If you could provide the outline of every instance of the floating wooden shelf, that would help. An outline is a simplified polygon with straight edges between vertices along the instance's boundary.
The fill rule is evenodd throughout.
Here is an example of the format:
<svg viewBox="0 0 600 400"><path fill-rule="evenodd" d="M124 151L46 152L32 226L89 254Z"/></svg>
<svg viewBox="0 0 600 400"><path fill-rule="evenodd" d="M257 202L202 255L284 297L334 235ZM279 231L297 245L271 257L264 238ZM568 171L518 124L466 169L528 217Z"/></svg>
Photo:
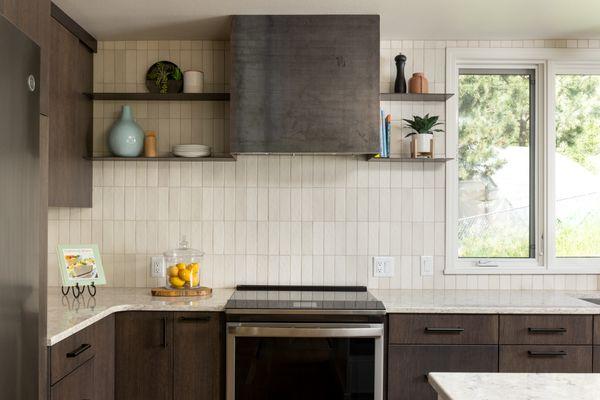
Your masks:
<svg viewBox="0 0 600 400"><path fill-rule="evenodd" d="M230 93L175 93L171 94L149 93L88 93L85 95L94 100L113 100L120 101L124 100L137 101L229 101L230 97Z"/></svg>
<svg viewBox="0 0 600 400"><path fill-rule="evenodd" d="M367 156L367 161L372 162L430 162L441 163L453 160L453 158L421 158L399 157L394 157L384 158L371 156Z"/></svg>
<svg viewBox="0 0 600 400"><path fill-rule="evenodd" d="M380 93L380 101L418 101L441 102L447 100L454 95L450 93Z"/></svg>
<svg viewBox="0 0 600 400"><path fill-rule="evenodd" d="M231 162L236 161L236 157L232 155L228 154L217 154L210 157L202 157L192 158L171 156L153 157L126 157L104 156L87 157L85 158L94 161L164 161L191 162L215 162L219 161L224 162Z"/></svg>

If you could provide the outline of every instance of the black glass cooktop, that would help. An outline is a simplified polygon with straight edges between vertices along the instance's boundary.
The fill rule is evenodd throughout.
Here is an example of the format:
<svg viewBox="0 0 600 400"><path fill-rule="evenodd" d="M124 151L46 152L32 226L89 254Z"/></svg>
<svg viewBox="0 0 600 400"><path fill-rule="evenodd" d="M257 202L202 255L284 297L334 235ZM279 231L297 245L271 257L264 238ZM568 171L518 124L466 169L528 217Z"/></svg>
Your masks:
<svg viewBox="0 0 600 400"><path fill-rule="evenodd" d="M384 304L375 297L364 286L264 286L243 285L238 287L226 304L226 309L230 310L235 309L243 310L276 309L311 310L345 310L349 311L374 310L385 310Z"/></svg>

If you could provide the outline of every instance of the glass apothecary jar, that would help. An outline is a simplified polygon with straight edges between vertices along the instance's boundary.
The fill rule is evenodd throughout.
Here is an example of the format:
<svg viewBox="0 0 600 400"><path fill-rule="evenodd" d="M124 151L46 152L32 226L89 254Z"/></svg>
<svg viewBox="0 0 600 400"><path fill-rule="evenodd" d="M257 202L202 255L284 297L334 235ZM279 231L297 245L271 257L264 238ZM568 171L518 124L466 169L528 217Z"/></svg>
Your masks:
<svg viewBox="0 0 600 400"><path fill-rule="evenodd" d="M166 271L166 288L179 289L185 289L196 288L200 286L200 269L202 265L204 253L198 250L190 248L185 236L179 243L179 248L166 251L163 255L164 256Z"/></svg>

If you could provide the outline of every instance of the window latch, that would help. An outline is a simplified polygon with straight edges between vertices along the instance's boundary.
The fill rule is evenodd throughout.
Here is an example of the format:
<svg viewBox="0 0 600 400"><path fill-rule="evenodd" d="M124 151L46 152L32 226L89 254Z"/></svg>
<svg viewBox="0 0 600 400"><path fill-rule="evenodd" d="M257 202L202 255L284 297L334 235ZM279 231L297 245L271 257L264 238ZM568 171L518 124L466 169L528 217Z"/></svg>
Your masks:
<svg viewBox="0 0 600 400"><path fill-rule="evenodd" d="M493 262L488 260L480 260L475 264L479 267L499 267L499 264Z"/></svg>

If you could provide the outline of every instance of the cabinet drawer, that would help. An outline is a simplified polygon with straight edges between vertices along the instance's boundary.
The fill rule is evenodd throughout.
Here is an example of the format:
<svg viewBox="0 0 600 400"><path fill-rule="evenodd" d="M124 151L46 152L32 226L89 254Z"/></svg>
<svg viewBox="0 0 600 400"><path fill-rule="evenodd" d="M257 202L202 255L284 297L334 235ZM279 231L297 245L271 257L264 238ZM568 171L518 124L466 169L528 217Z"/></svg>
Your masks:
<svg viewBox="0 0 600 400"><path fill-rule="evenodd" d="M597 345L600 345L600 316L594 316L593 319L594 332L593 333L593 343Z"/></svg>
<svg viewBox="0 0 600 400"><path fill-rule="evenodd" d="M57 343L50 348L50 383L53 384L68 374L76 368L94 356L96 350L93 341L93 336L92 327L88 327Z"/></svg>
<svg viewBox="0 0 600 400"><path fill-rule="evenodd" d="M498 344L498 317L494 315L424 314L390 314L389 319L389 344Z"/></svg>
<svg viewBox="0 0 600 400"><path fill-rule="evenodd" d="M404 345L400 346L389 346L388 365L388 400L437 400L437 395L427 381L426 376L429 372L498 372L498 347L493 345L445 345L441 346L431 345Z"/></svg>
<svg viewBox="0 0 600 400"><path fill-rule="evenodd" d="M57 383L50 388L50 400L71 400L94 399L95 397L93 392L95 384L94 379L94 359L89 359Z"/></svg>
<svg viewBox="0 0 600 400"><path fill-rule="evenodd" d="M561 344L584 345L592 344L592 316L580 315L500 315L500 344Z"/></svg>
<svg viewBox="0 0 600 400"><path fill-rule="evenodd" d="M535 345L506 345L500 347L500 361L499 366L500 372L548 372L575 373L592 372L592 346L557 346Z"/></svg>

